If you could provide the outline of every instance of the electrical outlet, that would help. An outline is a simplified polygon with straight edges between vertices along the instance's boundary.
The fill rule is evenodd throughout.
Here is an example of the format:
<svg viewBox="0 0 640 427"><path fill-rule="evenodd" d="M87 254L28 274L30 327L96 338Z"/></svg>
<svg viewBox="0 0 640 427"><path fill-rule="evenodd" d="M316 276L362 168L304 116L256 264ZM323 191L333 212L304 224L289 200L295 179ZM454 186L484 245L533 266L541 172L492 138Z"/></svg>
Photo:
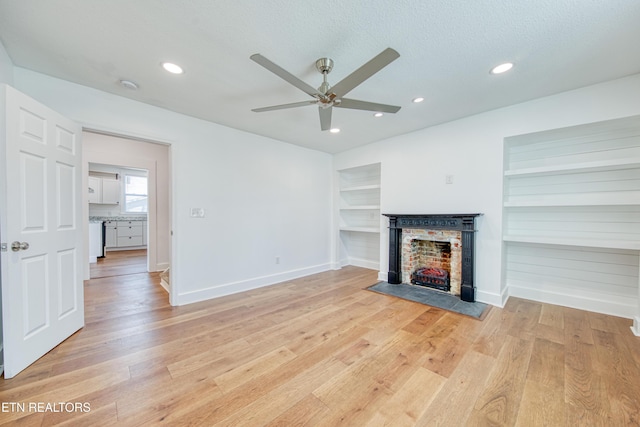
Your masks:
<svg viewBox="0 0 640 427"><path fill-rule="evenodd" d="M448 184L453 184L453 180L454 176L452 175L445 175L445 183Z"/></svg>
<svg viewBox="0 0 640 427"><path fill-rule="evenodd" d="M275 264L280 264L280 258L281 257L277 256L275 258Z"/></svg>

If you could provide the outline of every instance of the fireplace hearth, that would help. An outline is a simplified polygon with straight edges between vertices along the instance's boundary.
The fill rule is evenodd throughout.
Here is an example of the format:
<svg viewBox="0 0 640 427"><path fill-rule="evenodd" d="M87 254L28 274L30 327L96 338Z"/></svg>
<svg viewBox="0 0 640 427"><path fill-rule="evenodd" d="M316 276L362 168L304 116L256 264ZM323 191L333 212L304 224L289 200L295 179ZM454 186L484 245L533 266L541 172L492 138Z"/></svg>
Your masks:
<svg viewBox="0 0 640 427"><path fill-rule="evenodd" d="M388 283L393 284L403 283L429 287L459 296L462 301L475 302L474 269L474 249L475 219L479 214L382 214L389 217L389 260Z"/></svg>

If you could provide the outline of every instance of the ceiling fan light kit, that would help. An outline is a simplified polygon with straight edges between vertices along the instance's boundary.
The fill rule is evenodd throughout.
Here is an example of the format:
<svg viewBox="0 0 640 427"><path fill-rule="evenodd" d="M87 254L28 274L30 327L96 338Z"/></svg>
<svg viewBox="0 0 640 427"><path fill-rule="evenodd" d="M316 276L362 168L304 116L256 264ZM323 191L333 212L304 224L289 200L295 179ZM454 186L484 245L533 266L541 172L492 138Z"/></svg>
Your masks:
<svg viewBox="0 0 640 427"><path fill-rule="evenodd" d="M399 106L388 105L346 98L343 96L399 57L399 53L389 47L379 54L333 86L328 83L327 76L333 68L335 62L329 58L319 58L315 64L316 68L323 76L323 82L317 90L260 54L254 54L249 58L315 99L312 100L292 103L252 109L255 112L261 112L300 107L317 104L320 118L321 131L331 130L331 117L333 107L371 111L378 113L395 113L400 110Z"/></svg>

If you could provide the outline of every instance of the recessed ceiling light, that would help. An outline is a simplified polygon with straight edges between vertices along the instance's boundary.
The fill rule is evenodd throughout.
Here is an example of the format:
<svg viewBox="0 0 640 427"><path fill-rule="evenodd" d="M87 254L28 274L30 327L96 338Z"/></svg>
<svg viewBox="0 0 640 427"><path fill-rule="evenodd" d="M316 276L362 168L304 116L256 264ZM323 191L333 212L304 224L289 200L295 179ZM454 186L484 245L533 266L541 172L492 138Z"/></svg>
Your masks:
<svg viewBox="0 0 640 427"><path fill-rule="evenodd" d="M376 112L375 114L374 112L374 117L382 117L383 115L383 113L381 112Z"/></svg>
<svg viewBox="0 0 640 427"><path fill-rule="evenodd" d="M419 103L424 101L424 98L422 97L417 97L412 100L413 103Z"/></svg>
<svg viewBox="0 0 640 427"><path fill-rule="evenodd" d="M331 131L329 132L336 134L334 133L339 133L340 131L340 129L338 128L333 128L329 130Z"/></svg>
<svg viewBox="0 0 640 427"><path fill-rule="evenodd" d="M499 65L491 69L490 73L493 74L500 74L505 72L508 71L513 68L514 64L509 62L507 62Z"/></svg>
<svg viewBox="0 0 640 427"><path fill-rule="evenodd" d="M183 73L183 69L178 65L173 63L168 62L164 62L163 64L162 62L162 67L167 71L174 74L181 74Z"/></svg>
<svg viewBox="0 0 640 427"><path fill-rule="evenodd" d="M140 86L136 83L132 81L124 79L123 79L119 81L120 85L127 89L133 90L137 90L139 87Z"/></svg>

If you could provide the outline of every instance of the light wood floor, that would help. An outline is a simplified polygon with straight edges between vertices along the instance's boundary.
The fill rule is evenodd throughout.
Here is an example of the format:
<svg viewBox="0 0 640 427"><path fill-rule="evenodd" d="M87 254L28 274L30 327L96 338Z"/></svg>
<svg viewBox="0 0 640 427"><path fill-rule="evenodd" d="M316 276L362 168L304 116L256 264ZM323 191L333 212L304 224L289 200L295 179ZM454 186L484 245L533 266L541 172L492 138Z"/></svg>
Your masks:
<svg viewBox="0 0 640 427"><path fill-rule="evenodd" d="M62 423L84 426L134 425L307 426L640 426L640 339L631 335L629 320L513 298L504 309L492 308L483 321L363 290L377 281L375 271L348 267L273 286L183 307L169 307L167 294L158 284L158 274L136 274L89 280L86 284L86 327L14 378L0 381L0 402L89 402L89 413L0 413L0 424L44 426Z"/></svg>
<svg viewBox="0 0 640 427"><path fill-rule="evenodd" d="M94 278L109 277L113 276L147 272L147 249L142 249L138 250L133 250L111 251L106 252L105 258L98 258L97 263L90 264L90 278Z"/></svg>

